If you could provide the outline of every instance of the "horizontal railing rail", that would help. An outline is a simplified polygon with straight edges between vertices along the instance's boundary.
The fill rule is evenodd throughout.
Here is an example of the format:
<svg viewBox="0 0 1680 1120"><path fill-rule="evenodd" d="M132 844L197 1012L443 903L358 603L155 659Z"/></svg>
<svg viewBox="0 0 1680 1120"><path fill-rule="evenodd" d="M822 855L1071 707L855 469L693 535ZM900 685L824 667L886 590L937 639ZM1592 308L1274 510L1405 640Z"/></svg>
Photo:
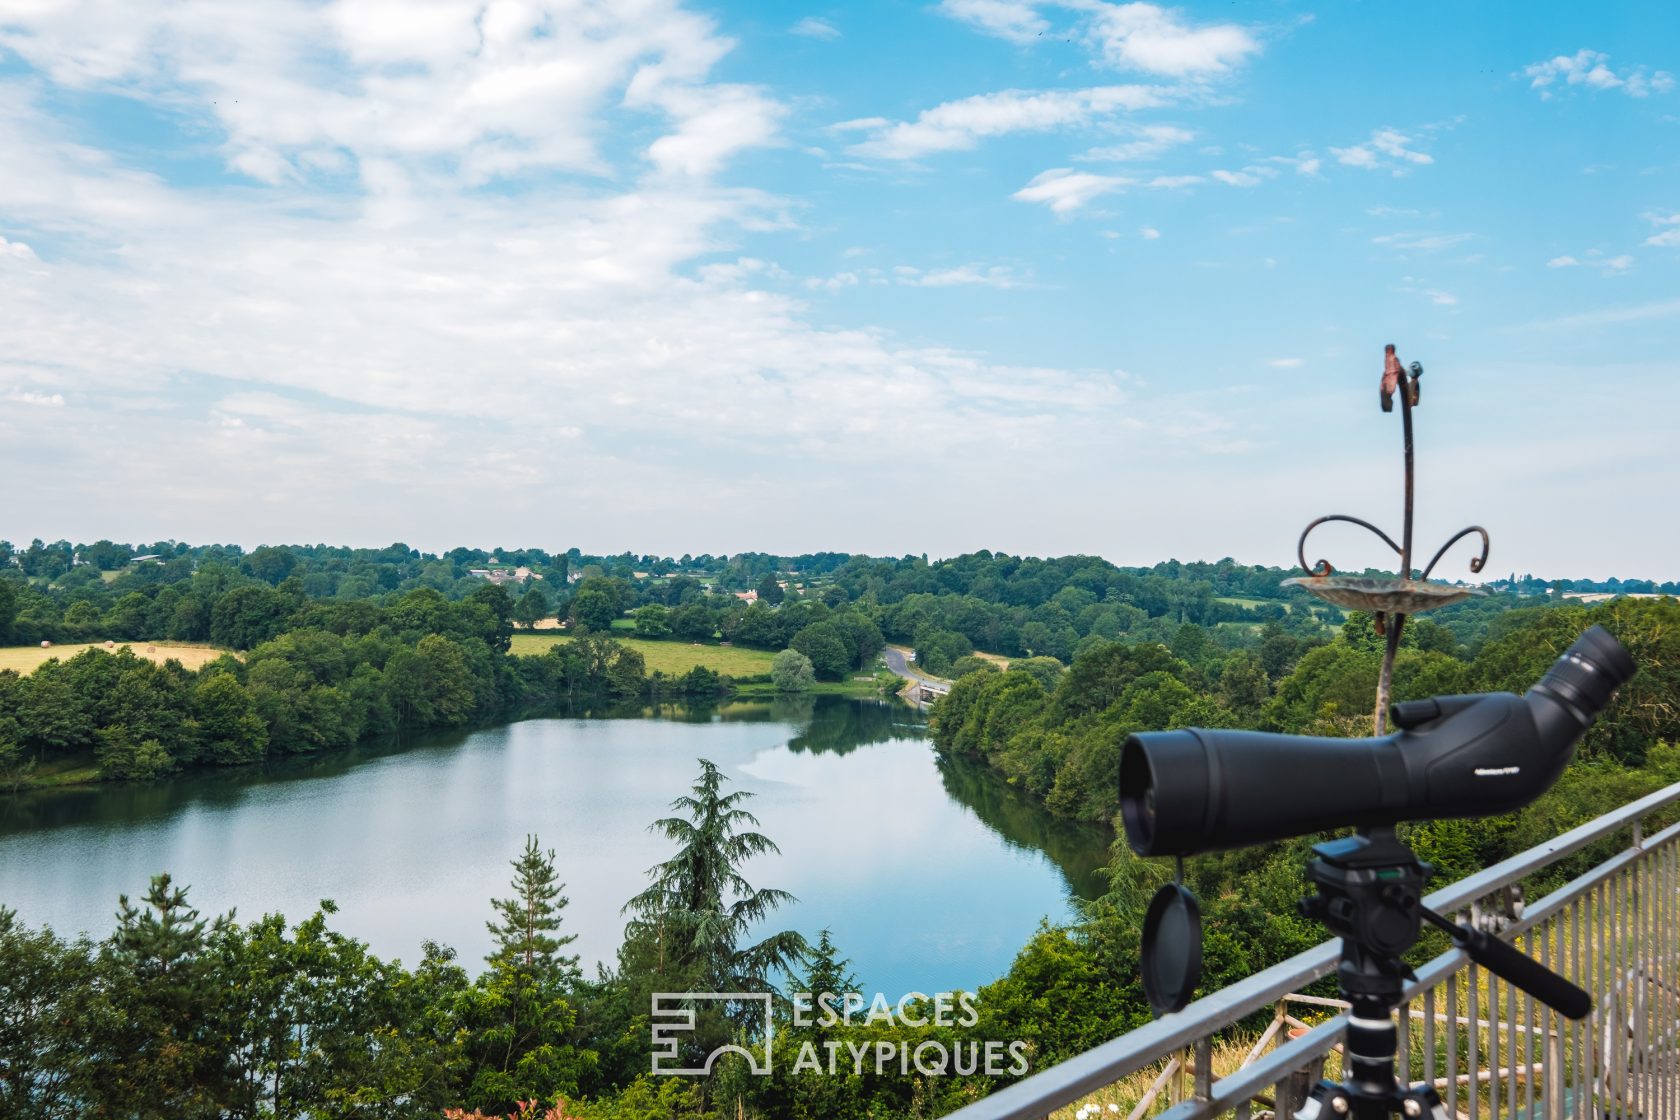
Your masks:
<svg viewBox="0 0 1680 1120"><path fill-rule="evenodd" d="M1407 997L1424 1005L1399 1019L1402 1061L1423 1066L1424 1079L1441 1082L1450 1117L1481 1120L1484 1083L1496 1099L1503 1081L1509 1107L1487 1104L1490 1120L1531 1120L1536 1099L1545 1103L1545 1116L1594 1116L1584 1097L1606 1095L1608 1070L1605 1057L1618 1055L1622 1031L1607 1029L1613 1015L1648 1032L1633 1045L1644 1072L1664 1079L1661 1101L1673 1106L1636 1115L1680 1119L1674 1047L1680 1019L1680 824L1644 838L1644 818L1680 801L1677 782L1432 893L1425 904L1445 914L1462 912L1599 841L1631 830L1634 844L1529 906L1500 929L1508 939L1525 938L1542 963L1561 970L1598 1000L1590 1029L1577 1024L1548 1028L1516 1024L1519 998L1532 1022L1538 1004L1469 963L1462 952L1452 949L1421 967ZM1203 1120L1229 1112L1245 1120L1271 1085L1270 1112L1286 1120L1304 1072L1319 1067L1343 1039L1346 1013L1312 1027L1216 1081L1211 1074L1213 1038L1256 1012L1281 1006L1300 989L1334 972L1340 945L1332 940L1201 998L1180 1011L1086 1051L952 1113L947 1120L1045 1120L1052 1112L1160 1063L1181 1062L1175 1073L1190 1072L1191 1094L1157 1112L1160 1084L1127 1120ZM1503 1048L1531 1060L1479 1067L1481 1051L1495 1052ZM1636 1113L1605 1107L1599 1113L1614 1120L1632 1120ZM1481 1013L1476 1004L1502 995L1507 1005ZM1528 1114L1516 1108L1518 1083L1527 1086ZM1668 1056L1653 1054L1651 1043L1667 1039ZM1551 1078L1550 1091L1536 1094L1535 1078ZM1567 1060L1575 1076L1572 1087L1560 1065ZM1467 1063L1463 1078L1456 1072L1461 1053ZM1555 1012L1540 1008L1540 1019L1556 1020ZM1626 931L1636 931L1641 939L1627 945ZM1653 878L1658 889L1640 891Z"/></svg>

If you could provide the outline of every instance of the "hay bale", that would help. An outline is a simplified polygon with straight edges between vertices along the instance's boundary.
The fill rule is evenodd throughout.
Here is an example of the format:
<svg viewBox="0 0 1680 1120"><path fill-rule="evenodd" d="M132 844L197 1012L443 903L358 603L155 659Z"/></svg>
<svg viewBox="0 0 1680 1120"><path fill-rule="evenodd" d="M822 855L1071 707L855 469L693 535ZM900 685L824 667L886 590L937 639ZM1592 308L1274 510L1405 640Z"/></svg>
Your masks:
<svg viewBox="0 0 1680 1120"><path fill-rule="evenodd" d="M40 642L41 648L51 648L53 643L48 640L44 640Z"/></svg>

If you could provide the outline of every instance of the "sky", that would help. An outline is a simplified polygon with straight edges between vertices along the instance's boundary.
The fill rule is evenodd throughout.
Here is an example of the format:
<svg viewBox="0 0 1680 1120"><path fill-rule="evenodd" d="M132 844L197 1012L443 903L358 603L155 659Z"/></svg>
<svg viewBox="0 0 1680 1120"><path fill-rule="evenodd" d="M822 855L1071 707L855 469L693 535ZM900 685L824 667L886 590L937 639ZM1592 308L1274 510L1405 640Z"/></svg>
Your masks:
<svg viewBox="0 0 1680 1120"><path fill-rule="evenodd" d="M0 537L575 548L590 552L1095 553L1126 565L1176 558L1290 565L1299 529L1319 514L1352 513L1400 534L1401 420L1377 404L1384 343L1425 367L1417 419L1419 552L1476 522L1492 533L1488 575L1680 577L1680 410L1680 8L1670 3L1111 3L1106 0L949 0L834 4L593 0L0 0ZM1385 563L1381 542L1332 525L1311 546L1342 569ZM1466 577L1467 549L1442 562L1441 575Z"/></svg>

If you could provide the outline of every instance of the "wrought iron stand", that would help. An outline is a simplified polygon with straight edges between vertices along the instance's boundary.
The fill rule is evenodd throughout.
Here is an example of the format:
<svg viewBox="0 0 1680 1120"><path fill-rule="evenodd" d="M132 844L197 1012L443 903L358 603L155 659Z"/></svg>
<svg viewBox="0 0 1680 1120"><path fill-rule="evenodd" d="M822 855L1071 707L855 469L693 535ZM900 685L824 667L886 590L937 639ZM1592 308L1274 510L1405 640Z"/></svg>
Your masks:
<svg viewBox="0 0 1680 1120"><path fill-rule="evenodd" d="M1401 544L1365 519L1338 513L1315 519L1305 527L1297 543L1298 562L1307 575L1283 581L1287 585L1301 586L1319 598L1348 609L1372 612L1376 630L1386 638L1373 717L1374 734L1381 736L1386 730L1393 669L1406 617L1456 602L1478 592L1473 589L1428 579L1435 566L1455 543L1473 533L1481 537L1481 552L1468 563L1471 573L1481 572L1489 555L1489 534L1480 525L1463 528L1446 541L1415 578L1412 566L1414 495L1414 449L1412 412L1417 407L1422 365L1413 361L1408 371L1402 371L1393 345L1386 347L1383 409L1388 412L1391 396L1396 390L1400 398L1404 452L1404 505ZM1329 561L1321 558L1312 566L1307 565L1305 543L1312 530L1328 522L1350 522L1375 534L1401 558L1399 579L1338 576Z"/></svg>

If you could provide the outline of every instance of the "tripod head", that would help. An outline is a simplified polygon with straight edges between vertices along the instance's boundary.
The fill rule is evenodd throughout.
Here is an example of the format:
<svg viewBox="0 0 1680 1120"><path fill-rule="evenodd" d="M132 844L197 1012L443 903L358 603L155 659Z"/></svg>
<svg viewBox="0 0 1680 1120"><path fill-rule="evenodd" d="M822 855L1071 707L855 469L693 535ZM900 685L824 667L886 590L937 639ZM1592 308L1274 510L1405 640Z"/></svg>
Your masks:
<svg viewBox="0 0 1680 1120"><path fill-rule="evenodd" d="M1424 920L1444 929L1473 961L1571 1019L1585 1018L1593 1006L1589 994L1509 945L1471 927L1460 925L1422 905L1422 887L1432 872L1389 828L1318 844L1306 874L1318 892L1299 903L1303 915L1320 921L1343 942L1337 973L1340 990L1351 1005L1343 1082L1321 1082L1294 1120L1318 1120L1326 1105L1335 1116L1351 1113L1356 1120L1379 1120L1397 1112L1411 1118L1429 1113L1438 1120L1446 1115L1432 1086L1403 1087L1396 1077L1397 1034L1392 1015L1403 1004L1406 981L1418 979L1402 956L1416 944Z"/></svg>

